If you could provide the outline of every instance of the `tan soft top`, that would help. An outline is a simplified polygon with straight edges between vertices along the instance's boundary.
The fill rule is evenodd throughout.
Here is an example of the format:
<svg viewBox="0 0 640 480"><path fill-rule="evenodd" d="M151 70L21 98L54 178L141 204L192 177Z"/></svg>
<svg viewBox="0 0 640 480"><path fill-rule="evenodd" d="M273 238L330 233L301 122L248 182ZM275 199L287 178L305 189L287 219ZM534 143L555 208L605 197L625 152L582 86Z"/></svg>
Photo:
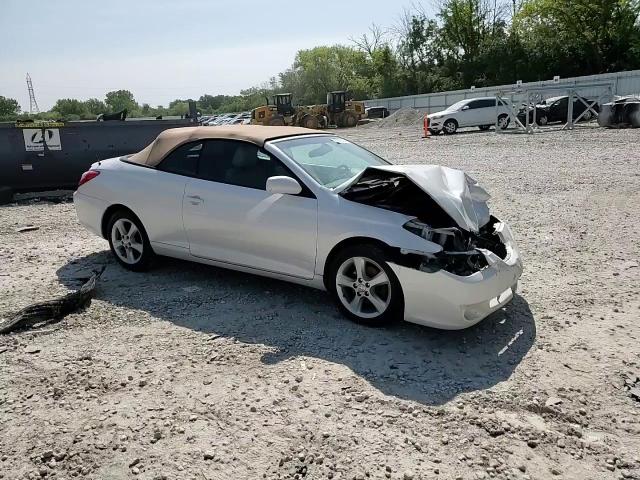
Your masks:
<svg viewBox="0 0 640 480"><path fill-rule="evenodd" d="M157 166L167 154L178 146L185 143L205 139L229 139L246 141L262 147L269 140L292 136L325 133L320 131L298 127L287 127L251 125L235 125L231 126L220 126L210 127L206 126L174 128L165 130L149 145L141 151L130 156L127 160L147 166Z"/></svg>

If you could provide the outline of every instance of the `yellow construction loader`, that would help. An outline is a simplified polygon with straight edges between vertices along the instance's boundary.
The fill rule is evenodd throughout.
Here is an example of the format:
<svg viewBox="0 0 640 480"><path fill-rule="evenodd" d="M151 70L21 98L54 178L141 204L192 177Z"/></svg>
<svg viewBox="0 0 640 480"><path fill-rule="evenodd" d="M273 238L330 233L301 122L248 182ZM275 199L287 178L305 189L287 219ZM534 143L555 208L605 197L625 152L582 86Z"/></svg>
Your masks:
<svg viewBox="0 0 640 480"><path fill-rule="evenodd" d="M322 113L326 117L327 125L341 128L350 127L355 127L365 114L365 106L364 102L351 100L346 100L347 94L345 91L334 91L327 93L327 102Z"/></svg>
<svg viewBox="0 0 640 480"><path fill-rule="evenodd" d="M360 119L365 115L365 103L360 101L346 100L347 95L346 91L334 91L327 94L327 104L300 106L293 106L291 93L275 94L271 103L267 100L268 104L254 109L251 114L251 123L259 125L284 126L299 126L314 129L332 127L355 127Z"/></svg>
<svg viewBox="0 0 640 480"><path fill-rule="evenodd" d="M275 94L272 103L256 108L251 112L251 124L274 126L299 126L314 129L323 127L322 109L317 106L300 106L294 107L292 104L292 95L289 93Z"/></svg>

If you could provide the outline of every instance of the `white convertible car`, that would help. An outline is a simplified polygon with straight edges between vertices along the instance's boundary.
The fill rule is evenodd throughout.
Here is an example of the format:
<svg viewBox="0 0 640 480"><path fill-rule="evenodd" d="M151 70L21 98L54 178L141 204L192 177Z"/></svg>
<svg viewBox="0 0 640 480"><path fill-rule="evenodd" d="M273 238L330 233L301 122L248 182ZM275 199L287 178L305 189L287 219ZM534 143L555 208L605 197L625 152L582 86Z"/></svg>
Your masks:
<svg viewBox="0 0 640 480"><path fill-rule="evenodd" d="M431 165L395 165L336 135L301 128L250 126L190 127L166 130L140 153L96 162L82 177L73 198L79 219L88 229L108 240L116 261L129 270L144 271L157 254L248 272L328 290L345 316L368 325L380 325L399 319L443 329L462 329L475 324L512 299L523 267L508 225L489 214L487 193L462 171Z"/></svg>

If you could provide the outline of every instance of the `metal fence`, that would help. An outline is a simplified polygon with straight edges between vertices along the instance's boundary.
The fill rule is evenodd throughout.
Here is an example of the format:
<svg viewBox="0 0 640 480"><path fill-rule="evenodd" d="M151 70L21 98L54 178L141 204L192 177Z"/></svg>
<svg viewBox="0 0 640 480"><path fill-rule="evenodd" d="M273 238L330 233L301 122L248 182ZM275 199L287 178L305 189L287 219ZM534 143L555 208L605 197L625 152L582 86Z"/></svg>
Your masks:
<svg viewBox="0 0 640 480"><path fill-rule="evenodd" d="M483 97L493 97L501 92L510 91L516 88L524 90L532 90L551 86L556 87L556 91L567 90L573 87L579 88L583 85L589 85L606 83L612 85L613 95L623 96L640 94L640 70L613 73L569 78L564 79L522 83L521 85L504 85L446 92L379 99L373 99L365 101L367 107L376 106L381 106L393 111L403 108L413 108L430 113L442 110L457 102L468 98ZM586 97L592 96L597 97L602 89L596 88L591 91L586 88L581 90L580 94Z"/></svg>

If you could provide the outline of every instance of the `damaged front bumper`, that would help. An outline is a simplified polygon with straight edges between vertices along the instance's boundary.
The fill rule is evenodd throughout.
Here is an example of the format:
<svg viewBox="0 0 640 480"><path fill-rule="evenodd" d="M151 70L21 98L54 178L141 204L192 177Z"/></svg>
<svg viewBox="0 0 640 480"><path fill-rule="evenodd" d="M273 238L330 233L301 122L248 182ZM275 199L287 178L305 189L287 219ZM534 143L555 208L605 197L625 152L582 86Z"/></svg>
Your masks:
<svg viewBox="0 0 640 480"><path fill-rule="evenodd" d="M517 283L523 271L521 259L509 227L505 223L501 222L495 225L495 231L506 248L506 255L504 259L487 250L482 250L488 264L485 268L468 276L459 276L443 270L430 273L394 263L389 264L398 278L404 292L404 316L406 321L442 329L454 330L467 328L479 322L508 303L516 292Z"/></svg>

